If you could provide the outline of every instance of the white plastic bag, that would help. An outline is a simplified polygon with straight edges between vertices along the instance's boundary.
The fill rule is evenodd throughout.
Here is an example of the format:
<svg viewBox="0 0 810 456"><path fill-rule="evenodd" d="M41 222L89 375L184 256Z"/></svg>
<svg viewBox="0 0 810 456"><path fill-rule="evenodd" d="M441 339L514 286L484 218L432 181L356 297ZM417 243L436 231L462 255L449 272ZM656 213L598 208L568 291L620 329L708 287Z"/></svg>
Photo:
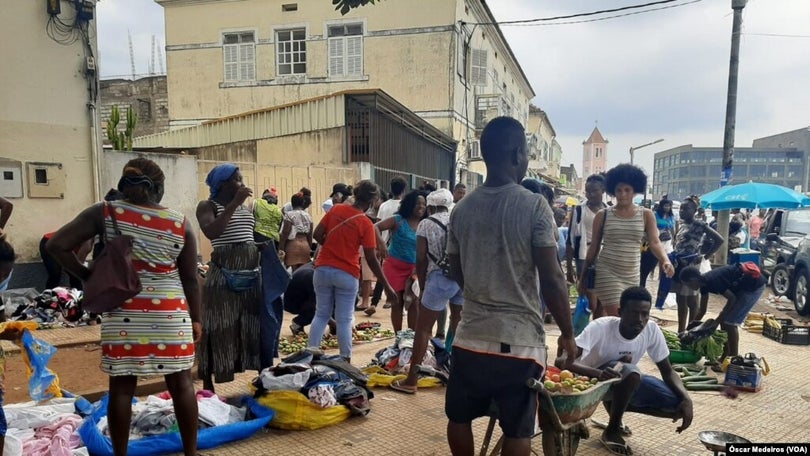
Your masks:
<svg viewBox="0 0 810 456"><path fill-rule="evenodd" d="M273 375L269 369L266 369L260 373L260 378L264 389L269 391L282 390L300 390L307 382L311 374L311 371L304 371L291 374L282 375L277 377Z"/></svg>
<svg viewBox="0 0 810 456"><path fill-rule="evenodd" d="M711 264L709 260L704 258L703 259L699 266L700 273L703 274L707 273L707 272L711 271Z"/></svg>

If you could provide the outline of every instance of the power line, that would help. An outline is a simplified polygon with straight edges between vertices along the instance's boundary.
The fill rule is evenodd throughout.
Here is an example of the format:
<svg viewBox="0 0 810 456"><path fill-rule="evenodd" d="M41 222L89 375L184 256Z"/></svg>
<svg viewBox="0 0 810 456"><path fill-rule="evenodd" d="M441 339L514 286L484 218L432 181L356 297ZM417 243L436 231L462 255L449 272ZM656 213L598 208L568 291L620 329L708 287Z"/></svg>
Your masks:
<svg viewBox="0 0 810 456"><path fill-rule="evenodd" d="M597 15L641 8L675 2L679 0L661 0L644 4L633 5L611 9L595 11L591 12L551 17L509 21L493 22L465 22L466 24L475 25L506 25L527 24L537 22L543 22Z"/></svg>
<svg viewBox="0 0 810 456"><path fill-rule="evenodd" d="M524 27L539 26L549 26L566 25L586 23L595 22L630 16L656 11L674 8L700 2L701 0L692 0L683 3L644 10L603 17L599 18L571 21L548 23L537 23L515 24L507 24L499 23L499 25L508 25Z"/></svg>
<svg viewBox="0 0 810 456"><path fill-rule="evenodd" d="M797 38L810 38L810 35L802 35L784 34L762 33L748 33L746 32L741 35L756 36L776 37Z"/></svg>

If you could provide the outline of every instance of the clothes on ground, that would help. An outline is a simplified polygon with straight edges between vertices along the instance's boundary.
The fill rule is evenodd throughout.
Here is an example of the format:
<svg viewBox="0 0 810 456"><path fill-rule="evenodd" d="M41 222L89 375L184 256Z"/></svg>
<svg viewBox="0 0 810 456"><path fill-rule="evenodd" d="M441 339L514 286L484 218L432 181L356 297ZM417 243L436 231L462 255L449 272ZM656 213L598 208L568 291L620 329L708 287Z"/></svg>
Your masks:
<svg viewBox="0 0 810 456"><path fill-rule="evenodd" d="M283 214L280 207L276 204L270 203L262 198L256 200L254 208L255 226L255 231L260 234L278 243Z"/></svg>
<svg viewBox="0 0 810 456"><path fill-rule="evenodd" d="M595 293L602 305L606 307L618 306L621 294L627 288L638 285L640 281L640 247L644 232L644 209L637 206L634 216L627 218L619 217L615 212L614 207L605 209L605 218L602 229L602 248L596 260L596 268Z"/></svg>
<svg viewBox="0 0 810 456"><path fill-rule="evenodd" d="M540 195L534 193L515 183L497 187L481 186L459 202L451 213L447 247L448 255L459 255L464 276L464 310L453 345L475 350L477 341L497 346L492 353L519 357L514 351L505 354L501 346L527 346L545 354L545 336L542 313L539 306L538 273L533 261L532 250L536 247L556 247L556 225L548 202ZM545 361L545 357L536 359L539 364Z"/></svg>
<svg viewBox="0 0 810 456"><path fill-rule="evenodd" d="M44 290L29 301L17 305L13 308L9 305L6 309L6 313L13 320L35 321L46 326L61 323L71 326L81 320L85 315L81 309L82 291L72 288L58 287Z"/></svg>
<svg viewBox="0 0 810 456"><path fill-rule="evenodd" d="M618 360L626 356L631 356L631 364L637 364L645 353L649 355L653 362L657 363L668 357L669 353L663 333L657 324L650 320L638 336L631 340L624 338L619 331L620 317L607 316L593 320L576 339L577 346L582 349L582 354L579 360L584 365L594 368L600 368L610 362Z"/></svg>
<svg viewBox="0 0 810 456"><path fill-rule="evenodd" d="M101 334L102 357L101 370L111 375L164 375L192 368L195 352L191 320L176 262L178 256L184 245L186 221L182 213L169 209L154 209L137 206L121 201L114 201L105 206L105 229L108 237L116 237L109 211L114 210L119 230L125 235L133 236L132 262L144 289L133 298L123 303L121 307L102 315Z"/></svg>
<svg viewBox="0 0 810 456"><path fill-rule="evenodd" d="M364 214L349 204L341 204L333 207L323 218L320 223L325 227L326 239L322 246L316 262L316 267L325 266L331 266L344 271L359 279L360 275L359 247L376 248L376 237L373 224Z"/></svg>
<svg viewBox="0 0 810 456"><path fill-rule="evenodd" d="M3 408L8 420L8 431L3 433L5 437L5 454L47 455L62 456L68 456L82 453L83 443L76 431L83 421L81 417L75 414L75 398L60 398L51 400L43 404L38 404L34 402L18 403L4 406Z"/></svg>

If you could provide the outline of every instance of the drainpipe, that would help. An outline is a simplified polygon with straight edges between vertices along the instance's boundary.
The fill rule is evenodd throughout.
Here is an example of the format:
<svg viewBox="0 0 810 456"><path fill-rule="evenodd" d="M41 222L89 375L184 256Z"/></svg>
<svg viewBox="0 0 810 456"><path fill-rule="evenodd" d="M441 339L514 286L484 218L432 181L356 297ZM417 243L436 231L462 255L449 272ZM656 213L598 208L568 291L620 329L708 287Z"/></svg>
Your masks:
<svg viewBox="0 0 810 456"><path fill-rule="evenodd" d="M97 202L101 200L100 178L100 149L99 138L97 129L98 121L98 115L95 102L91 100L87 104L88 109L90 110L91 124L90 128L91 142L91 152L93 187L93 202Z"/></svg>

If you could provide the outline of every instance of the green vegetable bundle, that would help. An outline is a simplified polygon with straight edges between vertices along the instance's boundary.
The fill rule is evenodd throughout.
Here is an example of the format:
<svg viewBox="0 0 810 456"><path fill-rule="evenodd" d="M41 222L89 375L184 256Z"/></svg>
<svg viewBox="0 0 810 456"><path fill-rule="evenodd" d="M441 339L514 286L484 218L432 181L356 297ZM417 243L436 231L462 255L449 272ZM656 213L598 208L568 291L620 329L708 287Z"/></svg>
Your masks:
<svg viewBox="0 0 810 456"><path fill-rule="evenodd" d="M716 330L711 336L699 339L694 342L686 348L712 361L719 360L723 353L723 348L728 338L727 332L720 330Z"/></svg>
<svg viewBox="0 0 810 456"><path fill-rule="evenodd" d="M682 348L680 340L678 334L672 331L666 330L667 329L662 329L666 341L667 347L671 350L681 350Z"/></svg>

